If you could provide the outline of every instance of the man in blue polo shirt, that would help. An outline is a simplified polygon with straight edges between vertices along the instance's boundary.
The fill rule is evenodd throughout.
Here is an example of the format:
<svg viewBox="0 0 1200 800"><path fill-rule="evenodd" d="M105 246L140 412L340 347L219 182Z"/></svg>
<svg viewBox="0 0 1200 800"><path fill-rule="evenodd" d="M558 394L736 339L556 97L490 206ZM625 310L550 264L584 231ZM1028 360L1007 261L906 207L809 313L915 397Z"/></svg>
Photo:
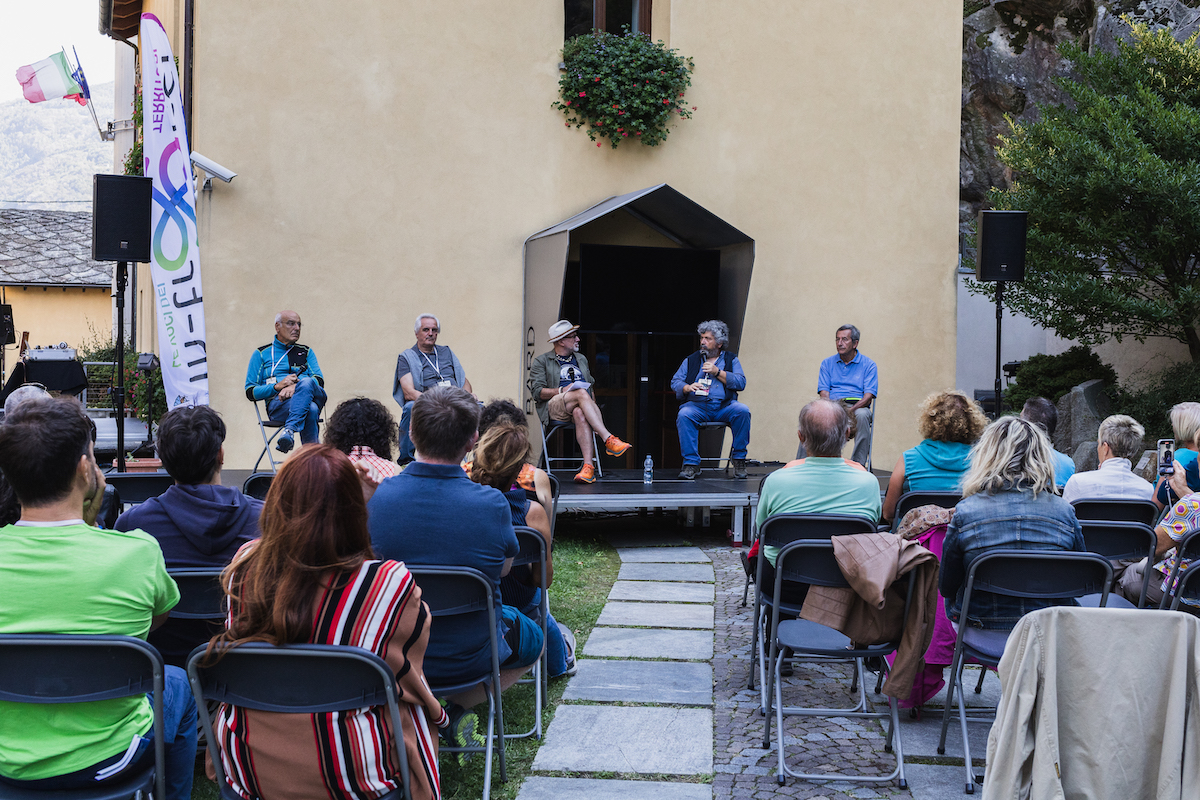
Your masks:
<svg viewBox="0 0 1200 800"><path fill-rule="evenodd" d="M818 382L818 391L821 398L839 401L854 418L855 426L852 460L867 467L872 433L873 415L871 405L878 392L877 368L875 362L857 351L861 334L855 325L847 324L838 328L835 335L836 354L823 360L820 367ZM797 452L797 459L805 457L805 447L802 441Z"/></svg>

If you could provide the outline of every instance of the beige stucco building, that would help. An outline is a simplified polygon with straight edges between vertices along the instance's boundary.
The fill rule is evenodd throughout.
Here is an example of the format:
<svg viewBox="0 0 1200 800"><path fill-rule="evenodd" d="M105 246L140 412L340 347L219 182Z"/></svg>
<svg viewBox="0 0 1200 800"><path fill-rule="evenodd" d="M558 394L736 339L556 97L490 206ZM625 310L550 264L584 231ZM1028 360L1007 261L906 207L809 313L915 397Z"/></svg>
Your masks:
<svg viewBox="0 0 1200 800"><path fill-rule="evenodd" d="M250 467L261 445L242 385L251 350L270 341L274 313L296 308L327 377L331 406L352 395L368 395L389 403L397 354L411 345L414 315L433 310L479 396L524 398L525 359L547 348L545 329L560 313L529 239L611 198L664 185L740 234L738 301L722 275L722 307L745 315L735 341L750 382L741 399L754 411L750 458L786 461L795 451L796 412L815 392L818 363L833 352L834 328L849 321L863 329L861 350L879 363L880 391L874 462L885 469L916 439L915 406L930 390L954 386L961 7L948 0L913 7L889 2L653 0L650 34L693 59L692 119L678 122L663 147L597 147L553 110L564 34L564 3L552 0L493 3L357 3L331 10L308 3L145 0L172 33L185 77L191 71L192 148L239 173L234 181L200 193L198 204L212 402L228 421L227 467ZM567 262L582 242L687 248L693 241L662 221L619 210L571 230L558 246ZM631 339L609 340L629 353L625 410L646 367ZM668 445L634 441L637 458ZM612 285L614 303L639 286ZM655 430L666 441L671 434L661 418Z"/></svg>

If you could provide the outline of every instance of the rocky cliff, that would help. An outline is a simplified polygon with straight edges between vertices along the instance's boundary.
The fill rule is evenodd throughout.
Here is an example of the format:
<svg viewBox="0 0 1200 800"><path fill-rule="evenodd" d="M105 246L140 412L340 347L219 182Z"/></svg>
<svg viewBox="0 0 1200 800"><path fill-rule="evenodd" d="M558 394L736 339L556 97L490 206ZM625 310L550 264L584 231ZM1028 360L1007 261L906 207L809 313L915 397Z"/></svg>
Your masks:
<svg viewBox="0 0 1200 800"><path fill-rule="evenodd" d="M1119 17L1128 15L1138 22L1170 27L1181 41L1200 28L1200 0L1117 0L1113 2L1094 0L964 0L960 176L960 231L967 233L990 187L1008 188L1010 175L995 155L1000 136L1010 131L1006 116L1019 121L1036 117L1037 105L1061 102L1064 95L1051 79L1070 73L1071 66L1058 52L1058 45L1069 39L1088 51L1115 51L1115 41L1128 30Z"/></svg>

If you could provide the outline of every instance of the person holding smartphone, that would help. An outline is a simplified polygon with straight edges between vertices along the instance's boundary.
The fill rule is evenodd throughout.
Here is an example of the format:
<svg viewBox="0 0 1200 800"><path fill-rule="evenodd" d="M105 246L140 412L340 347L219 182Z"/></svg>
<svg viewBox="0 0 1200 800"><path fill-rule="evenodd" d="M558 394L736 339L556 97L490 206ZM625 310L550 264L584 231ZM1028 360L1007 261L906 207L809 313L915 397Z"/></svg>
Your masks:
<svg viewBox="0 0 1200 800"><path fill-rule="evenodd" d="M1198 463L1198 451L1197 440L1200 436L1200 402L1183 402L1172 407L1169 415L1175 440L1174 462L1178 464L1176 468L1184 473L1184 480L1190 492L1200 491L1200 463ZM1160 509L1180 498L1180 495L1165 475L1158 480L1153 499Z"/></svg>

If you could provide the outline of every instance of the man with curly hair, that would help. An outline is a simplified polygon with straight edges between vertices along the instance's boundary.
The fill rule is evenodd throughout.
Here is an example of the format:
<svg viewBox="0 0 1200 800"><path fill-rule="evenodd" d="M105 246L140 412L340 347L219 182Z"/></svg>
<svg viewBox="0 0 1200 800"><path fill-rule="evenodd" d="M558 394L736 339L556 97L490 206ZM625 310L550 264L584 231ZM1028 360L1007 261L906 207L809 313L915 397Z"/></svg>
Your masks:
<svg viewBox="0 0 1200 800"><path fill-rule="evenodd" d="M701 473L698 442L699 424L706 422L721 422L730 426L733 439L731 458L734 478L747 478L746 461L750 433L751 415L749 408L737 400L738 392L745 389L746 378L737 356L726 351L728 343L728 326L720 320L709 320L700 323L697 328L700 339L700 349L684 360L672 378L671 386L681 404L677 418L677 428L684 465L678 477L694 481Z"/></svg>

